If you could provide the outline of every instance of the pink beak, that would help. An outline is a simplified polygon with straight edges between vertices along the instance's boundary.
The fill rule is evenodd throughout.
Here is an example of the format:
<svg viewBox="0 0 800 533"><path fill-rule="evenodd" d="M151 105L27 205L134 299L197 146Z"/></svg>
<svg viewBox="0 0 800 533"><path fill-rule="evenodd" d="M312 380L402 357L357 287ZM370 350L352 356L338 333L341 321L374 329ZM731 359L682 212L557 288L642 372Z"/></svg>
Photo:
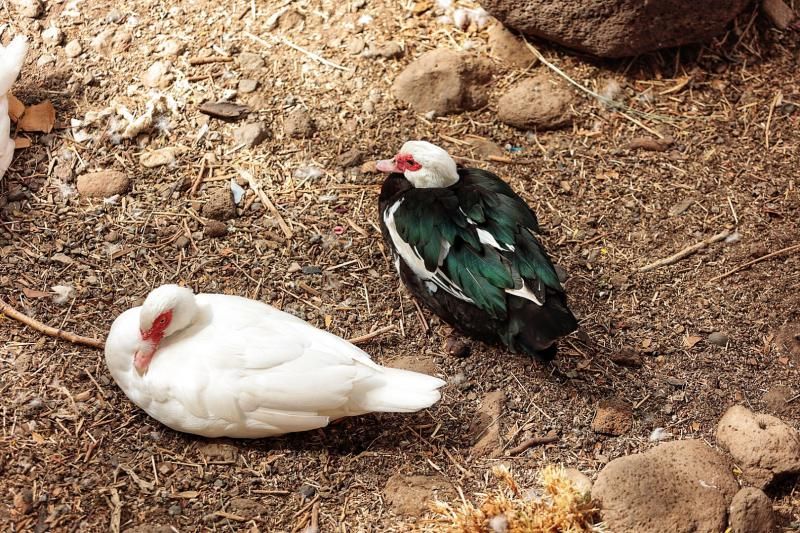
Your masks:
<svg viewBox="0 0 800 533"><path fill-rule="evenodd" d="M142 376L146 374L153 357L155 353L155 349L150 350L137 350L134 355L134 367L139 375Z"/></svg>
<svg viewBox="0 0 800 533"><path fill-rule="evenodd" d="M400 172L400 170L395 163L394 159L388 159L386 160L381 160L376 163L376 168L378 171L390 173L396 172Z"/></svg>

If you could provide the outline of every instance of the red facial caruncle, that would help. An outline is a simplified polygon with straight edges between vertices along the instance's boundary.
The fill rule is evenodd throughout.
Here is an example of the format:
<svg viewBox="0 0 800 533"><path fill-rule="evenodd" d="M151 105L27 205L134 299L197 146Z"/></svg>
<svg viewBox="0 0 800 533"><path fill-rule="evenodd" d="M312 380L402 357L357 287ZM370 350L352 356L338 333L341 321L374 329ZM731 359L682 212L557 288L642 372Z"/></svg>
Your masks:
<svg viewBox="0 0 800 533"><path fill-rule="evenodd" d="M149 331L140 331L142 340L158 343L163 337L165 329L168 327L172 320L172 310L167 310L159 315L153 322L153 323Z"/></svg>
<svg viewBox="0 0 800 533"><path fill-rule="evenodd" d="M395 159L395 163L397 167L400 172L411 171L416 171L422 168L422 165L415 161L414 157L410 154L405 154L401 153L396 155Z"/></svg>
<svg viewBox="0 0 800 533"><path fill-rule="evenodd" d="M402 173L406 171L417 171L421 169L422 165L414 159L413 155L406 153L398 153L393 159L378 161L376 165L377 170L384 172L397 172Z"/></svg>
<svg viewBox="0 0 800 533"><path fill-rule="evenodd" d="M148 331L140 331L141 339L146 347L137 351L134 356L134 367L141 376L146 372L155 353L164 335L166 329L170 324L172 320L172 310L167 310L156 317Z"/></svg>

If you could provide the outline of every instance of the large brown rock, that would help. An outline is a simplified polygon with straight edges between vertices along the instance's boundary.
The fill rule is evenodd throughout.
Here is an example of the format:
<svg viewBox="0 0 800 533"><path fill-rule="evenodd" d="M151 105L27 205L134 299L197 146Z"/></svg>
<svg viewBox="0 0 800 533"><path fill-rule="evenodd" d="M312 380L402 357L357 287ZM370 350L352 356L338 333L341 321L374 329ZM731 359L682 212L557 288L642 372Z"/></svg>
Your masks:
<svg viewBox="0 0 800 533"><path fill-rule="evenodd" d="M527 68L537 61L536 57L523 40L518 37L505 28L500 24L494 24L487 31L489 45L491 54L506 63L512 66L522 68Z"/></svg>
<svg viewBox="0 0 800 533"><path fill-rule="evenodd" d="M426 53L410 64L406 68L394 81L393 92L396 97L410 105L418 112L434 112L438 114L445 114L480 108L488 103L489 91L489 83L492 77L491 64L487 59L475 57L465 52L459 52L447 49L436 49Z"/></svg>
<svg viewBox="0 0 800 533"><path fill-rule="evenodd" d="M113 170L103 170L80 175L77 180L77 189L79 194L87 197L104 198L127 193L131 187L131 180L125 173Z"/></svg>
<svg viewBox="0 0 800 533"><path fill-rule="evenodd" d="M738 489L738 485L725 458L703 442L696 440L666 442L645 453L631 455L613 460L600 472L592 490L592 496L601 508L602 517L610 531L617 533L721 532L725 530L728 507Z"/></svg>
<svg viewBox="0 0 800 533"><path fill-rule="evenodd" d="M730 506L729 525L733 533L769 533L775 530L775 518L771 501L763 491L751 487L747 487L740 490L734 497Z"/></svg>
<svg viewBox="0 0 800 533"><path fill-rule="evenodd" d="M603 57L620 57L631 56L662 48L704 41L722 32L727 24L749 4L749 0L575 0L481 0L482 6L505 25L528 35L542 38Z"/></svg>
<svg viewBox="0 0 800 533"><path fill-rule="evenodd" d="M765 488L777 477L800 474L800 433L795 429L774 416L760 413L755 413L740 405L735 405L728 409L718 423L716 436L719 445L728 450L738 465L742 468L744 476L749 482L760 488Z"/></svg>
<svg viewBox="0 0 800 533"><path fill-rule="evenodd" d="M546 73L542 73L536 76L524 80L516 84L505 94L498 101L497 111L498 117L502 122L520 129L553 129L568 125L571 121L570 106L574 99L574 93L563 81Z"/></svg>

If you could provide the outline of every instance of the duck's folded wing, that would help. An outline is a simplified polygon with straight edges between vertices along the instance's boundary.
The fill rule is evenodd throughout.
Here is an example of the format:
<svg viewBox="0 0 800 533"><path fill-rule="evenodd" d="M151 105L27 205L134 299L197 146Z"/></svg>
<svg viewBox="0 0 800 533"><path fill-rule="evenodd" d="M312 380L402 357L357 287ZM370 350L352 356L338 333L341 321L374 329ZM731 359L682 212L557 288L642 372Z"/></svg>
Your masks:
<svg viewBox="0 0 800 533"><path fill-rule="evenodd" d="M279 427L281 431L299 431L325 426L328 422L328 414L341 411L349 400L356 383L373 375L381 370L361 350L343 340L300 321L288 319L277 324L280 317L272 316L270 325L253 324L242 327L227 342L233 348L222 357L214 357L215 369L209 369L211 377L202 398L194 402L195 407L211 416L235 422Z"/></svg>
<svg viewBox="0 0 800 533"><path fill-rule="evenodd" d="M390 233L401 256L418 273L424 267L427 280L451 294L476 305L493 316L501 318L506 316L509 295L522 297L542 306L546 297L546 287L562 291L554 268L534 234L538 229L536 218L528 206L503 181L474 179L464 175L464 183L457 188L436 190L414 189L407 192L400 204L389 208L395 231Z"/></svg>

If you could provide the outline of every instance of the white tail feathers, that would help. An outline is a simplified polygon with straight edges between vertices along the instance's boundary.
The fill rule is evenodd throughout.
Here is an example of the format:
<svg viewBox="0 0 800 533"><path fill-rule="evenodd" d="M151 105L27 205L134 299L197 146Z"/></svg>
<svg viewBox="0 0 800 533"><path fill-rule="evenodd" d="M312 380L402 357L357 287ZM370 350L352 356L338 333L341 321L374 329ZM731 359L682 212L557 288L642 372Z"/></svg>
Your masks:
<svg viewBox="0 0 800 533"><path fill-rule="evenodd" d="M4 47L0 44L0 96L5 96L17 78L23 65L28 46L27 40L25 36L18 35L13 39L9 45Z"/></svg>
<svg viewBox="0 0 800 533"><path fill-rule="evenodd" d="M0 179L1 181L12 160L16 143L10 138L10 119L8 113L8 105L7 94L17 77L22 67L27 49L27 39L23 36L16 36L8 46L4 47L0 44Z"/></svg>
<svg viewBox="0 0 800 533"><path fill-rule="evenodd" d="M364 412L413 412L430 407L440 399L441 395L439 388L445 385L444 381L438 378L421 373L399 369L384 367L381 373L375 376L373 383L380 385L369 387L359 387L361 391L355 391L350 404L357 407Z"/></svg>

